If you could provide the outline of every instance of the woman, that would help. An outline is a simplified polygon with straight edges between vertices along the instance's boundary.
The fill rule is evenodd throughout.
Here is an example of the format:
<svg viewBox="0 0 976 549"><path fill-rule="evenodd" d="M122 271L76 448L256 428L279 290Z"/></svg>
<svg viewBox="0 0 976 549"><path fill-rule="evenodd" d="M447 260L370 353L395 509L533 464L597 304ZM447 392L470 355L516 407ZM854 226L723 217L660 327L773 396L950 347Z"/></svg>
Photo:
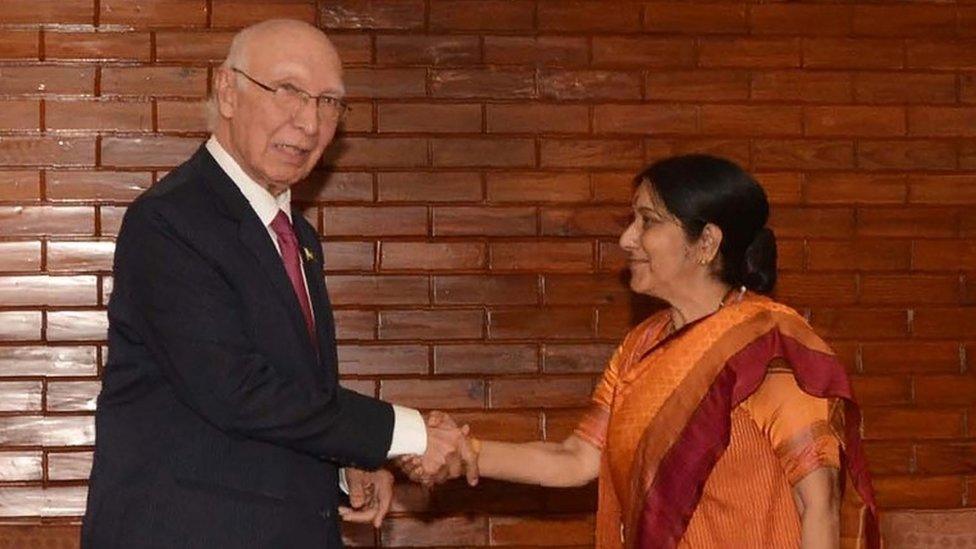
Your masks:
<svg viewBox="0 0 976 549"><path fill-rule="evenodd" d="M524 444L471 440L465 451L469 475L551 486L578 486L599 478L596 546L601 548L628 547L838 547L841 450L853 481L867 508L865 527L867 544L877 546L873 496L858 433L860 419L843 367L798 313L761 295L771 291L776 281L776 251L774 235L767 227L768 204L764 191L745 171L728 161L703 154L668 158L649 166L635 178L634 219L620 237L620 245L630 256L631 290L662 299L671 306L650 317L629 333L614 354L575 433L561 443L537 442Z"/></svg>

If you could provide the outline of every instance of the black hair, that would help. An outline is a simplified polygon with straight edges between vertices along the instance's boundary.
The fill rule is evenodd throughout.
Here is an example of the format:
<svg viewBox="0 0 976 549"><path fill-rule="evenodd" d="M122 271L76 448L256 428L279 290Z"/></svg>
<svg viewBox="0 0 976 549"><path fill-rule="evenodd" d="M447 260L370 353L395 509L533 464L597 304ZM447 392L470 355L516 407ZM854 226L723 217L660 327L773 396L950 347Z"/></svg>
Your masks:
<svg viewBox="0 0 976 549"><path fill-rule="evenodd" d="M706 224L710 223L721 229L723 237L719 249L721 261L720 280L735 287L743 286L758 293L770 294L776 282L776 245L774 233L766 226L769 215L769 205L765 192L752 176L732 161L704 154L692 154L669 157L655 162L644 169L634 179L635 186L646 183L662 201L669 212L679 220L687 237L694 242L700 237Z"/></svg>

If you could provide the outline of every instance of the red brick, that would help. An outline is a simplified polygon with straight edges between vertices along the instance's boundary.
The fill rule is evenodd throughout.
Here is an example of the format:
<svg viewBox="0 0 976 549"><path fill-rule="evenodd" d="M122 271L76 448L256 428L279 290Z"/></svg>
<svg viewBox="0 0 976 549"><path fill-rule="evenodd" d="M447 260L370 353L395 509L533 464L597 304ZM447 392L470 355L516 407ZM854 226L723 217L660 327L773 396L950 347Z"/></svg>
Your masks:
<svg viewBox="0 0 976 549"><path fill-rule="evenodd" d="M150 61L150 38L149 33L139 32L46 32L44 37L45 58L50 59L123 60Z"/></svg>
<svg viewBox="0 0 976 549"><path fill-rule="evenodd" d="M380 387L380 398L398 405L427 409L480 408L484 408L485 394L484 381L479 380L461 379L442 380L434 379L413 379L409 380L382 380Z"/></svg>
<svg viewBox="0 0 976 549"><path fill-rule="evenodd" d="M109 24L119 24L143 27L203 26L206 22L206 0L101 0L99 21L102 25Z"/></svg>
<svg viewBox="0 0 976 549"><path fill-rule="evenodd" d="M435 166L459 167L480 166L503 167L529 167L535 165L535 145L533 140L527 139L499 139L470 138L466 139L437 139L432 141L433 162Z"/></svg>
<svg viewBox="0 0 976 549"><path fill-rule="evenodd" d="M856 35L894 37L951 37L955 34L956 16L954 7L949 5L928 5L866 6L862 5L853 7L853 31Z"/></svg>
<svg viewBox="0 0 976 549"><path fill-rule="evenodd" d="M39 486L21 487L10 486L0 489L0 497L12 503L5 507L5 515L11 517L21 517L46 515L51 516L77 516L84 513L87 489L83 486L53 486L43 487ZM63 546L70 546L75 543L79 536L78 530L70 527L39 528L34 526L34 535L15 536L12 541L16 545L34 547L46 545ZM43 422L58 426L63 425L67 428L78 422L72 420L77 418L64 418L66 421L58 421L62 418L47 418ZM23 423L21 419L32 420L37 418L14 418L18 427Z"/></svg>
<svg viewBox="0 0 976 549"><path fill-rule="evenodd" d="M467 132L476 133L480 132L482 125L482 107L477 104L382 104L378 105L378 132L397 132L458 133Z"/></svg>
<svg viewBox="0 0 976 549"><path fill-rule="evenodd" d="M400 311L380 311L379 316L379 339L400 339L419 340L434 339L478 339L482 337L484 319L483 310L422 310Z"/></svg>
<svg viewBox="0 0 976 549"><path fill-rule="evenodd" d="M177 101L157 100L157 126L159 131L202 132L207 131L207 113L205 101Z"/></svg>
<svg viewBox="0 0 976 549"><path fill-rule="evenodd" d="M956 167L956 149L953 143L944 141L926 140L896 141L869 141L863 140L858 143L857 153L858 167L872 169L897 169L901 170L944 169L952 169Z"/></svg>
<svg viewBox="0 0 976 549"><path fill-rule="evenodd" d="M923 375L914 377L915 399L920 406L938 406L969 405L973 403L973 396L976 392L976 377L969 375L958 375Z"/></svg>
<svg viewBox="0 0 976 549"><path fill-rule="evenodd" d="M366 99L379 98L388 98L401 99L411 97L423 97L426 93L426 73L424 69L411 68L407 69L365 68L357 68L344 70L344 78L347 91L349 97Z"/></svg>
<svg viewBox="0 0 976 549"><path fill-rule="evenodd" d="M489 315L489 337L493 339L572 339L593 337L594 316L591 308L566 308L546 308L490 310ZM584 391L587 397L593 386L588 378L589 389ZM493 402L497 403L493 395ZM535 397L541 395L529 395Z"/></svg>
<svg viewBox="0 0 976 549"><path fill-rule="evenodd" d="M240 28L273 18L284 18L304 21L312 24L316 24L316 13L317 9L315 0L211 0L211 10L212 26L216 28Z"/></svg>
<svg viewBox="0 0 976 549"><path fill-rule="evenodd" d="M961 102L966 103L976 103L976 73L972 73L970 74L964 74L960 75L960 89L959 94ZM953 102L954 98L945 100L946 103ZM956 77L952 74L942 76L946 77Z"/></svg>
<svg viewBox="0 0 976 549"><path fill-rule="evenodd" d="M908 335L908 316L905 310L861 308L857 309L814 309L811 316L811 324L818 334L829 339L903 338Z"/></svg>
<svg viewBox="0 0 976 549"><path fill-rule="evenodd" d="M324 234L328 236L345 235L356 236L379 235L425 235L427 231L427 209L423 207L353 207L332 207L324 209L325 215Z"/></svg>
<svg viewBox="0 0 976 549"><path fill-rule="evenodd" d="M554 442L560 442L564 440L573 433L577 425L582 414L582 410L547 410L544 412L545 432L545 437L547 441Z"/></svg>
<svg viewBox="0 0 976 549"><path fill-rule="evenodd" d="M913 107L908 110L909 134L915 136L960 136L969 137L976 136L976 107L966 108L938 107Z"/></svg>
<svg viewBox="0 0 976 549"><path fill-rule="evenodd" d="M577 275L546 275L544 282L544 302L548 305L601 304L608 304L626 305L630 303L631 293L626 283L621 281L617 274L595 274Z"/></svg>
<svg viewBox="0 0 976 549"><path fill-rule="evenodd" d="M960 410L946 409L930 409L926 410L875 408L864 409L864 437L869 440L906 438L927 439L955 438L963 436L964 432L963 426L964 422L963 414Z"/></svg>
<svg viewBox="0 0 976 549"><path fill-rule="evenodd" d="M976 175L911 175L909 179L909 192L908 199L910 203L925 204L937 204L952 205L966 203L976 203Z"/></svg>
<svg viewBox="0 0 976 549"><path fill-rule="evenodd" d="M97 304L97 291L96 278L92 276L48 276L32 275L30 276L12 276L0 277L0 302L7 306L81 306Z"/></svg>
<svg viewBox="0 0 976 549"><path fill-rule="evenodd" d="M434 276L434 302L440 305L481 304L500 305L522 305L538 303L540 286L537 275L461 275L457 276Z"/></svg>
<svg viewBox="0 0 976 549"><path fill-rule="evenodd" d="M431 71L430 90L432 96L462 98L474 97L481 98L525 98L535 96L535 70L526 68L497 69L493 68L483 69L465 69L449 70L443 69Z"/></svg>
<svg viewBox="0 0 976 549"><path fill-rule="evenodd" d="M793 306L811 306L826 303L837 306L854 304L857 299L857 280L854 275L846 274L805 274L783 274L778 277L775 294L777 298Z"/></svg>
<svg viewBox="0 0 976 549"><path fill-rule="evenodd" d="M577 207L567 208L547 208L540 211L541 233L548 236L613 236L622 233L628 222L628 213L625 209L617 207Z"/></svg>
<svg viewBox="0 0 976 549"><path fill-rule="evenodd" d="M905 270L909 268L912 250L910 241L886 240L856 240L822 241L816 240L808 242L808 268L812 270L845 270L852 269L878 271Z"/></svg>
<svg viewBox="0 0 976 549"><path fill-rule="evenodd" d="M633 177L633 173L629 172L600 172L591 175L594 196L594 200L598 202L609 202L621 204L630 204L634 193Z"/></svg>
<svg viewBox="0 0 976 549"><path fill-rule="evenodd" d="M80 171L60 171L55 170L47 172L46 183L47 199L52 200L132 200L151 185L151 173L145 172Z"/></svg>
<svg viewBox="0 0 976 549"><path fill-rule="evenodd" d="M642 163L641 142L636 140L606 139L573 140L567 139L543 139L541 146L541 165L547 167L581 168L586 167L615 168L632 168Z"/></svg>
<svg viewBox="0 0 976 549"><path fill-rule="evenodd" d="M859 203L876 204L905 203L907 194L907 183L902 175L873 175L858 173L811 173L806 175L804 190L805 201L814 204L846 204Z"/></svg>
<svg viewBox="0 0 976 549"><path fill-rule="evenodd" d="M794 139L763 139L754 142L754 161L756 167L767 169L773 168L784 169L827 169L854 168L855 145L850 141L840 140L808 139L804 140Z"/></svg>
<svg viewBox="0 0 976 549"><path fill-rule="evenodd" d="M320 26L329 29L421 29L424 25L426 9L424 0L339 0L320 4Z"/></svg>
<svg viewBox="0 0 976 549"><path fill-rule="evenodd" d="M381 545L387 547L398 547L449 544L460 545L479 546L487 544L487 517L469 515L443 518L428 519L397 517L384 521L380 534Z"/></svg>
<svg viewBox="0 0 976 549"><path fill-rule="evenodd" d="M599 306L597 309L597 338L601 339L618 341L624 337L634 327L636 323L646 317L646 315L638 315L631 311L617 306Z"/></svg>
<svg viewBox="0 0 976 549"><path fill-rule="evenodd" d="M434 202L479 201L482 196L480 176L474 173L399 172L384 172L377 175L378 196L380 202Z"/></svg>
<svg viewBox="0 0 976 549"><path fill-rule="evenodd" d="M736 4L723 4L713 3L704 8L698 5L673 2L657 2L644 5L644 31L689 34L704 34L717 33L721 34L744 33L748 31L745 6Z"/></svg>
<svg viewBox="0 0 976 549"><path fill-rule="evenodd" d="M36 132L40 129L40 101L34 100L6 100L0 102L0 129L5 130L28 130Z"/></svg>
<svg viewBox="0 0 976 549"><path fill-rule="evenodd" d="M803 66L811 68L848 69L875 69L898 68L904 67L904 47L902 41L873 39L829 38L809 38L804 41L803 48Z"/></svg>
<svg viewBox="0 0 976 549"><path fill-rule="evenodd" d="M6 376L44 376L53 378L67 376L95 376L97 370L95 347L37 346L23 346L11 347L0 347L0 367ZM37 334L31 339L39 339L41 320L40 313L35 311L12 311L0 313L1 326L0 335L20 331Z"/></svg>
<svg viewBox="0 0 976 549"><path fill-rule="evenodd" d="M93 101L50 101L46 103L45 118L46 129L53 130L67 129L72 130L135 131L152 131L151 107L150 102Z"/></svg>
<svg viewBox="0 0 976 549"><path fill-rule="evenodd" d="M293 187L292 198L302 202L327 202L333 204L340 202L373 202L373 179L372 174L361 172L313 171L306 180Z"/></svg>
<svg viewBox="0 0 976 549"><path fill-rule="evenodd" d="M42 317L40 311L30 311L20 310L18 311L0 311L0 341L33 341L40 340L41 334Z"/></svg>
<svg viewBox="0 0 976 549"><path fill-rule="evenodd" d="M780 272L793 270L794 271L803 270L805 263L805 250L803 240L778 240L776 244L777 248L777 268Z"/></svg>
<svg viewBox="0 0 976 549"><path fill-rule="evenodd" d="M956 101L957 93L956 75L951 74L898 72L897 78L893 78L891 73L875 73L861 72L854 75L855 98L860 102L877 103L952 103Z"/></svg>
<svg viewBox="0 0 976 549"><path fill-rule="evenodd" d="M960 344L949 342L927 342L915 341L907 342L862 343L861 359L865 373L904 374L919 374L960 373L962 369L962 350Z"/></svg>
<svg viewBox="0 0 976 549"><path fill-rule="evenodd" d="M614 344L568 344L546 343L543 348L543 371L554 373L599 373L603 371L614 351Z"/></svg>
<svg viewBox="0 0 976 549"><path fill-rule="evenodd" d="M965 140L964 139L960 145L959 160L959 167L963 169L976 169L976 142Z"/></svg>
<svg viewBox="0 0 976 549"><path fill-rule="evenodd" d="M801 174L793 172L766 172L753 174L765 191L770 204L790 204L794 205L799 204L802 200L802 178Z"/></svg>
<svg viewBox="0 0 976 549"><path fill-rule="evenodd" d="M615 2L613 9L607 9L605 2L595 1L572 1L541 1L538 6L538 23L540 30L557 31L635 32L641 30L641 5L630 1Z"/></svg>
<svg viewBox="0 0 976 549"><path fill-rule="evenodd" d="M860 302L867 304L899 304L910 305L918 302L920 296L924 296L925 304L959 304L961 295L959 277L947 275L916 275L863 275L860 284Z"/></svg>
<svg viewBox="0 0 976 549"><path fill-rule="evenodd" d="M74 137L70 138L49 136L9 136L0 141L0 165L11 166L93 166L95 159L95 139L88 137Z"/></svg>
<svg viewBox="0 0 976 549"><path fill-rule="evenodd" d="M0 232L6 236L35 235L89 235L94 233L94 211L93 207L75 206L66 207L44 206L0 206Z"/></svg>
<svg viewBox="0 0 976 549"><path fill-rule="evenodd" d="M907 237L951 237L957 234L958 228L958 218L953 210L914 207L910 209L864 209L858 212L858 234L864 236Z"/></svg>
<svg viewBox="0 0 976 549"><path fill-rule="evenodd" d="M338 135L341 135L352 132L359 132L370 133L375 132L374 121L374 104L363 101L356 101L354 102L349 102L348 106L337 130Z"/></svg>
<svg viewBox="0 0 976 549"><path fill-rule="evenodd" d="M533 29L534 7L533 2L525 0L432 0L430 4L429 23L431 29L440 30L500 30L508 32L522 30L529 30Z"/></svg>
<svg viewBox="0 0 976 549"><path fill-rule="evenodd" d="M832 5L756 4L750 6L750 28L754 34L813 35L817 36L832 35L847 35L851 28L851 7L842 4Z"/></svg>
<svg viewBox="0 0 976 549"><path fill-rule="evenodd" d="M586 175L573 173L510 172L488 174L487 183L487 192L488 200L495 202L579 202L588 201L590 194L590 184Z"/></svg>
<svg viewBox="0 0 976 549"><path fill-rule="evenodd" d="M376 55L378 63L402 65L462 65L478 63L481 59L481 46L477 36L455 35L382 35L376 37Z"/></svg>
<svg viewBox="0 0 976 549"><path fill-rule="evenodd" d="M363 64L370 63L373 58L373 50L372 37L361 34L337 34L329 31L329 38L337 50L344 64Z"/></svg>
<svg viewBox="0 0 976 549"><path fill-rule="evenodd" d="M22 450L20 451L6 451L0 454L0 480L7 482L16 481L41 481L43 478L43 454L39 451Z"/></svg>
<svg viewBox="0 0 976 549"><path fill-rule="evenodd" d="M474 207L440 207L434 209L433 218L433 236L520 236L536 234L536 212L534 208L525 207L519 208L506 208L494 207L490 208Z"/></svg>
<svg viewBox="0 0 976 549"><path fill-rule="evenodd" d="M0 387L0 411L5 412L28 412L41 410L42 390L42 384L38 381L2 381Z"/></svg>
<svg viewBox="0 0 976 549"><path fill-rule="evenodd" d="M976 68L976 41L970 40L949 40L945 41L909 40L907 44L907 67L929 70L938 69L971 69Z"/></svg>
<svg viewBox="0 0 976 549"><path fill-rule="evenodd" d="M0 170L0 200L24 202L33 202L41 199L40 184L40 173L36 170Z"/></svg>
<svg viewBox="0 0 976 549"><path fill-rule="evenodd" d="M693 38L666 38L650 36L641 36L637 37L593 37L593 65L600 66L637 68L652 67L658 68L689 67L695 66L695 44Z"/></svg>
<svg viewBox="0 0 976 549"><path fill-rule="evenodd" d="M645 139L645 161L653 161L670 155L700 153L724 157L742 165L751 165L750 139L745 138L711 138L691 139L683 138L666 141L659 138Z"/></svg>
<svg viewBox="0 0 976 549"><path fill-rule="evenodd" d="M341 375L393 375L426 374L428 370L428 350L426 346L416 345L340 345L338 349L339 371Z"/></svg>
<svg viewBox="0 0 976 549"><path fill-rule="evenodd" d="M915 310L912 326L913 334L919 337L937 338L976 337L976 310L969 308L920 308Z"/></svg>
<svg viewBox="0 0 976 549"><path fill-rule="evenodd" d="M337 331L337 337L340 341L357 340L372 340L376 338L377 327L378 323L376 313L371 311L345 310L336 310L334 313Z"/></svg>
<svg viewBox="0 0 976 549"><path fill-rule="evenodd" d="M46 267L48 271L69 271L74 272L111 271L114 251L114 242L110 241L50 241L46 249Z"/></svg>
<svg viewBox="0 0 976 549"><path fill-rule="evenodd" d="M92 95L94 88L94 68L90 67L42 66L10 66L0 67L0 94L32 94L36 93L53 94Z"/></svg>
<svg viewBox="0 0 976 549"><path fill-rule="evenodd" d="M48 478L51 480L85 480L89 477L93 459L93 452L50 452L48 455Z"/></svg>
<svg viewBox="0 0 976 549"><path fill-rule="evenodd" d="M742 67L775 68L798 67L801 59L800 46L800 40L791 38L749 38L700 38L699 63L701 67Z"/></svg>
<svg viewBox="0 0 976 549"><path fill-rule="evenodd" d="M94 12L92 3L88 0L5 0L3 9L0 13L0 24L94 24Z"/></svg>
<svg viewBox="0 0 976 549"><path fill-rule="evenodd" d="M673 105L598 105L594 107L593 122L595 132L603 134L608 133L634 133L643 134L696 133L698 129L698 107L693 105L675 104Z"/></svg>
<svg viewBox="0 0 976 549"><path fill-rule="evenodd" d="M589 44L584 37L545 36L539 37L507 36L486 36L484 40L484 58L486 63L493 64L508 64L558 66L585 66L589 59Z"/></svg>
<svg viewBox="0 0 976 549"><path fill-rule="evenodd" d="M203 97L206 93L207 81L206 69L183 67L104 67L102 70L101 85L102 94L110 95Z"/></svg>
<svg viewBox="0 0 976 549"><path fill-rule="evenodd" d="M49 341L76 341L80 340L91 341L104 341L107 335L108 319L105 311L49 311L46 317L46 336Z"/></svg>
<svg viewBox="0 0 976 549"><path fill-rule="evenodd" d="M54 381L48 383L46 397L45 410L58 412L81 411L94 412L97 398L102 384L98 381Z"/></svg>
<svg viewBox="0 0 976 549"><path fill-rule="evenodd" d="M425 139L409 138L365 138L343 137L336 146L327 149L321 163L326 166L342 168L353 167L419 167L427 165L427 143Z"/></svg>
<svg viewBox="0 0 976 549"><path fill-rule="evenodd" d="M807 135L822 136L834 136L838 135L857 136L877 136L906 135L906 117L905 110L900 107L867 107L845 106L831 106L829 107L805 107L804 112L804 130Z"/></svg>
<svg viewBox="0 0 976 549"><path fill-rule="evenodd" d="M976 7L971 7L959 6L957 9L957 25L956 32L959 37L971 38L976 37Z"/></svg>
<svg viewBox="0 0 976 549"><path fill-rule="evenodd" d="M802 110L795 106L716 105L702 105L701 110L701 132L708 134L756 135L799 135L802 130Z"/></svg>
<svg viewBox="0 0 976 549"><path fill-rule="evenodd" d="M101 230L100 235L116 235L121 225L126 208L124 207L102 206L98 208L100 225Z"/></svg>
<svg viewBox="0 0 976 549"><path fill-rule="evenodd" d="M401 270L405 269L422 270L450 270L477 269L485 267L487 256L487 252L484 244L475 242L436 242L432 243L418 242L383 242L381 246L380 270Z"/></svg>
<svg viewBox="0 0 976 549"><path fill-rule="evenodd" d="M206 31L178 30L163 31L155 31L155 48L156 60L164 62L181 61L208 61L215 62L222 61L226 58L234 32L230 31L219 32L210 30Z"/></svg>
<svg viewBox="0 0 976 549"><path fill-rule="evenodd" d="M101 160L103 166L126 167L158 166L163 167L175 167L186 161L199 147L202 139L168 136L152 136L150 137L106 137L101 140Z"/></svg>
<svg viewBox="0 0 976 549"><path fill-rule="evenodd" d="M751 98L762 100L778 100L796 102L844 102L851 101L853 95L851 75L847 73L833 72L816 72L789 70L787 71L766 71L753 73L751 85Z"/></svg>
<svg viewBox="0 0 976 549"><path fill-rule="evenodd" d="M327 242L322 245L326 272L345 271L372 271L374 267L375 246L374 242Z"/></svg>
<svg viewBox="0 0 976 549"><path fill-rule="evenodd" d="M39 56L39 46L40 40L38 31L34 30L7 30L0 30L0 58L7 59L37 59Z"/></svg>
<svg viewBox="0 0 976 549"><path fill-rule="evenodd" d="M912 254L912 269L924 271L937 270L955 271L961 269L976 269L976 243L970 241L954 240L919 240L914 243Z"/></svg>
<svg viewBox="0 0 976 549"><path fill-rule="evenodd" d="M898 405L903 406L911 404L912 398L912 383L910 378L906 376L852 376L851 380L853 392L860 407L873 406L893 406Z"/></svg>
<svg viewBox="0 0 976 549"><path fill-rule="evenodd" d="M429 301L428 279L422 276L393 276L347 275L333 275L325 278L329 288L331 301L337 305L426 305Z"/></svg>
<svg viewBox="0 0 976 549"><path fill-rule="evenodd" d="M437 345L434 350L434 372L438 374L499 374L534 373L538 371L537 352L535 345L497 345L473 344L471 345Z"/></svg>
<svg viewBox="0 0 976 549"><path fill-rule="evenodd" d="M577 105L558 105L535 103L526 104L487 104L487 128L489 133L584 133L588 131L589 123L589 115L587 106Z"/></svg>
<svg viewBox="0 0 976 549"><path fill-rule="evenodd" d="M612 71L576 71L563 70L544 72L539 76L540 97L556 100L611 99L625 100L630 99L641 99L641 78L639 73Z"/></svg>
<svg viewBox="0 0 976 549"><path fill-rule="evenodd" d="M0 242L0 271L9 272L35 272L40 270L41 258L41 245L39 241L12 241L10 242Z"/></svg>
<svg viewBox="0 0 976 549"><path fill-rule="evenodd" d="M713 70L671 71L654 70L647 73L645 79L645 98L651 100L694 100L727 101L743 100L749 98L750 77L748 72L742 71Z"/></svg>
<svg viewBox="0 0 976 549"><path fill-rule="evenodd" d="M552 271L588 271L593 262L593 254L592 245L587 242L497 242L490 245L491 261L491 270Z"/></svg>
<svg viewBox="0 0 976 549"><path fill-rule="evenodd" d="M976 444L969 442L947 442L945 443L928 443L916 445L916 457L917 469L919 473L929 475L968 474L976 464Z"/></svg>
<svg viewBox="0 0 976 549"><path fill-rule="evenodd" d="M961 506L965 487L960 477L935 477L904 476L876 478L873 482L879 507L891 509L902 508L952 508Z"/></svg>

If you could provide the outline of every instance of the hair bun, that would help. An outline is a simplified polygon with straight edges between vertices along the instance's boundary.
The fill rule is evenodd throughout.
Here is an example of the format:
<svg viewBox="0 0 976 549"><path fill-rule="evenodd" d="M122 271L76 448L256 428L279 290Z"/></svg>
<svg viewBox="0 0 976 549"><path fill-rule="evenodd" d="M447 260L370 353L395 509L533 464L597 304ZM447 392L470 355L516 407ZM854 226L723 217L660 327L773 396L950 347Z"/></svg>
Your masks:
<svg viewBox="0 0 976 549"><path fill-rule="evenodd" d="M746 288L757 293L764 294L770 293L775 286L777 275L776 267L777 261L776 239L772 230L764 226L756 234L744 253L743 278L743 283Z"/></svg>

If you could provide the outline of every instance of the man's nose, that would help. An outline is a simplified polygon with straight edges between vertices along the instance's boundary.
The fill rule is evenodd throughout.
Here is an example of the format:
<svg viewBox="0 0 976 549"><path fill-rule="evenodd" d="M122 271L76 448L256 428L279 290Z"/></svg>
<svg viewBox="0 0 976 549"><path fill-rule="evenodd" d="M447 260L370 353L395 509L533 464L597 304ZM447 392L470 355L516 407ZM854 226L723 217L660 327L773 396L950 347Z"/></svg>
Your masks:
<svg viewBox="0 0 976 549"><path fill-rule="evenodd" d="M293 123L307 134L313 135L318 133L320 122L316 101L312 100L302 102L293 116Z"/></svg>

